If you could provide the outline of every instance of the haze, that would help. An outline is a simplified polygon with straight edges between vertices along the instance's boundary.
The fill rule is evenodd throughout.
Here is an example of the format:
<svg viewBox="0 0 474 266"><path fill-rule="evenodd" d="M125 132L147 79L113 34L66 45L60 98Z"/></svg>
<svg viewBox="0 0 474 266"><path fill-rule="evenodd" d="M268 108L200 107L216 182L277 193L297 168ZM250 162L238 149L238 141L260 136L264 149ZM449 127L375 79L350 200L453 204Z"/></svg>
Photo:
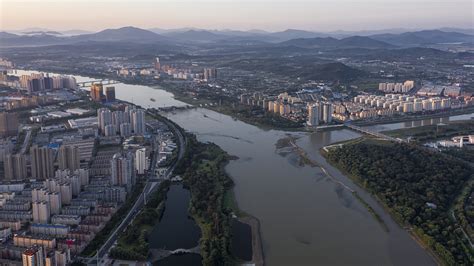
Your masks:
<svg viewBox="0 0 474 266"><path fill-rule="evenodd" d="M211 29L222 29L227 28L249 30L255 28L274 31L292 28L320 31L342 30L360 30L394 28L409 28L413 29L447 27L455 27L472 28L474 24L474 13L473 0L438 1L422 0L374 0L354 1L348 0L298 1L245 0L241 1L227 0L213 1L201 0L187 1L149 0L131 1L103 0L99 1L87 0L82 1L76 0L48 1L34 0L0 0L0 30L15 30L36 27L58 30L77 29L98 31L107 28L115 28L130 25L143 28L170 28L191 27Z"/></svg>

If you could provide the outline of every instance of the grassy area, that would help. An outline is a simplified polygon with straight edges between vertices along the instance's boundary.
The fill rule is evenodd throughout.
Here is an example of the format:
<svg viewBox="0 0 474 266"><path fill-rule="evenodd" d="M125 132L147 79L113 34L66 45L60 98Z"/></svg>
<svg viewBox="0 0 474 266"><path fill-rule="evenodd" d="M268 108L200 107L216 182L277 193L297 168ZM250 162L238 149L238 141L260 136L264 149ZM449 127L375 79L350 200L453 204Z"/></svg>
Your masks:
<svg viewBox="0 0 474 266"><path fill-rule="evenodd" d="M157 223L159 223L161 217L164 210L166 195L170 185L170 181L164 181L153 195L144 208L140 212L133 221L130 226L126 228L125 232L120 233L117 246L112 249L110 253L110 256L115 259L132 260L137 260L142 261L147 259L149 250L148 242L150 234Z"/></svg>

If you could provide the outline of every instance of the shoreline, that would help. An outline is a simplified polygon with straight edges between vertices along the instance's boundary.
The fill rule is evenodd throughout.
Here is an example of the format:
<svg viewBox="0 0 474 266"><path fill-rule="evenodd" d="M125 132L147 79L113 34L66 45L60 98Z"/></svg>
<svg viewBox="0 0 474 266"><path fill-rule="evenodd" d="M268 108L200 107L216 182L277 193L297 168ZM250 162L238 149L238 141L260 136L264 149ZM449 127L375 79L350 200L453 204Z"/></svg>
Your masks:
<svg viewBox="0 0 474 266"><path fill-rule="evenodd" d="M240 217L235 218L240 222L241 222L250 226L252 234L252 260L251 262L255 264L257 266L264 266L265 264L264 257L263 244L260 227L260 222L256 217L249 215L250 216Z"/></svg>
<svg viewBox="0 0 474 266"><path fill-rule="evenodd" d="M398 226L406 231L409 235L433 260L437 265L444 265L443 261L435 252L435 251L423 242L420 237L414 230L414 229L410 224L406 224L396 218L392 211L388 207L375 193L370 190L366 189L362 184L360 178L348 173L347 171L334 162L328 159L325 153L319 153L325 158L329 164L338 170L344 175L348 178L353 181L354 184L367 193L376 201L395 223Z"/></svg>

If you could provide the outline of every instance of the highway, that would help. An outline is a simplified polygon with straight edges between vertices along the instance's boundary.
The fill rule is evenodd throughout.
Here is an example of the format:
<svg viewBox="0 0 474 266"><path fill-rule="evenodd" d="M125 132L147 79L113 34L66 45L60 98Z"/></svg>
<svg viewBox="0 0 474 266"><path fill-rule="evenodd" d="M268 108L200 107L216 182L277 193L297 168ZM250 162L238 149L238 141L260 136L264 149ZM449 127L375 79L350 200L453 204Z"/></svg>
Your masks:
<svg viewBox="0 0 474 266"><path fill-rule="evenodd" d="M122 232L133 220L145 205L146 201L160 185L161 181L157 181L153 177L155 170L157 153L154 154L152 167L143 190L136 200L133 206L118 226L114 230L106 241L97 252L96 257L88 258L87 265L101 265L104 258L108 253L118 238L120 232ZM170 178L179 160L183 158L186 145L187 142L185 137L175 125L166 120L163 121L177 137L178 155L176 160L170 165L164 175L159 179L165 180ZM155 151L157 151L156 142L154 146Z"/></svg>

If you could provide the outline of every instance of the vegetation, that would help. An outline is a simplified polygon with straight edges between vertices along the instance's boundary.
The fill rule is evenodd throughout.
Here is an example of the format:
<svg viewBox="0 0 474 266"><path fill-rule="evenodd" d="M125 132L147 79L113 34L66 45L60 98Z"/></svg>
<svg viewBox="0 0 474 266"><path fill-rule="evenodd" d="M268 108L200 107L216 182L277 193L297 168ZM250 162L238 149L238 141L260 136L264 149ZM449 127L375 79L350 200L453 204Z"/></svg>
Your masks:
<svg viewBox="0 0 474 266"><path fill-rule="evenodd" d="M463 160L467 162L474 162L474 150L465 148L462 149L458 148L450 148L446 149L443 149L443 152L454 157L456 157Z"/></svg>
<svg viewBox="0 0 474 266"><path fill-rule="evenodd" d="M473 253L454 220L450 218L449 211L455 197L461 190L466 181L474 176L474 169L469 165L459 160L417 147L404 144L382 144L367 142L345 145L339 148L331 149L327 155L330 160L347 172L366 188L377 196L390 211L396 220L403 224L412 227L414 233L442 259L445 264L452 265L473 265Z"/></svg>
<svg viewBox="0 0 474 266"><path fill-rule="evenodd" d="M93 256L97 250L101 247L108 238L114 229L119 225L123 218L128 212L132 208L135 201L143 190L144 185L143 181L136 184L134 189L125 202L114 215L113 215L111 219L105 226L85 248L82 253L83 256Z"/></svg>
<svg viewBox="0 0 474 266"><path fill-rule="evenodd" d="M455 215L455 219L460 222L459 223L466 233L470 239L474 239L474 229L472 226L474 223L474 198L472 197L474 194L474 179L471 179L469 183L465 186L461 193L455 202L453 215Z"/></svg>
<svg viewBox="0 0 474 266"><path fill-rule="evenodd" d="M164 209L164 203L170 183L169 181L164 181L150 199L142 210L133 221L131 225L126 228L125 232L121 233L119 237L117 246L110 251L110 256L115 259L132 260L144 261L148 257L149 247L148 239L153 228L159 221Z"/></svg>
<svg viewBox="0 0 474 266"><path fill-rule="evenodd" d="M189 211L191 215L200 227L202 232L202 238L200 239L201 253L204 265L232 265L233 263L230 246L231 242L231 210L225 207L225 194L232 188L233 184L232 180L225 174L224 167L230 157L216 145L211 143L202 143L197 141L195 136L189 134L186 151L183 159L178 164L174 173L182 175L184 184L190 189L191 197Z"/></svg>

